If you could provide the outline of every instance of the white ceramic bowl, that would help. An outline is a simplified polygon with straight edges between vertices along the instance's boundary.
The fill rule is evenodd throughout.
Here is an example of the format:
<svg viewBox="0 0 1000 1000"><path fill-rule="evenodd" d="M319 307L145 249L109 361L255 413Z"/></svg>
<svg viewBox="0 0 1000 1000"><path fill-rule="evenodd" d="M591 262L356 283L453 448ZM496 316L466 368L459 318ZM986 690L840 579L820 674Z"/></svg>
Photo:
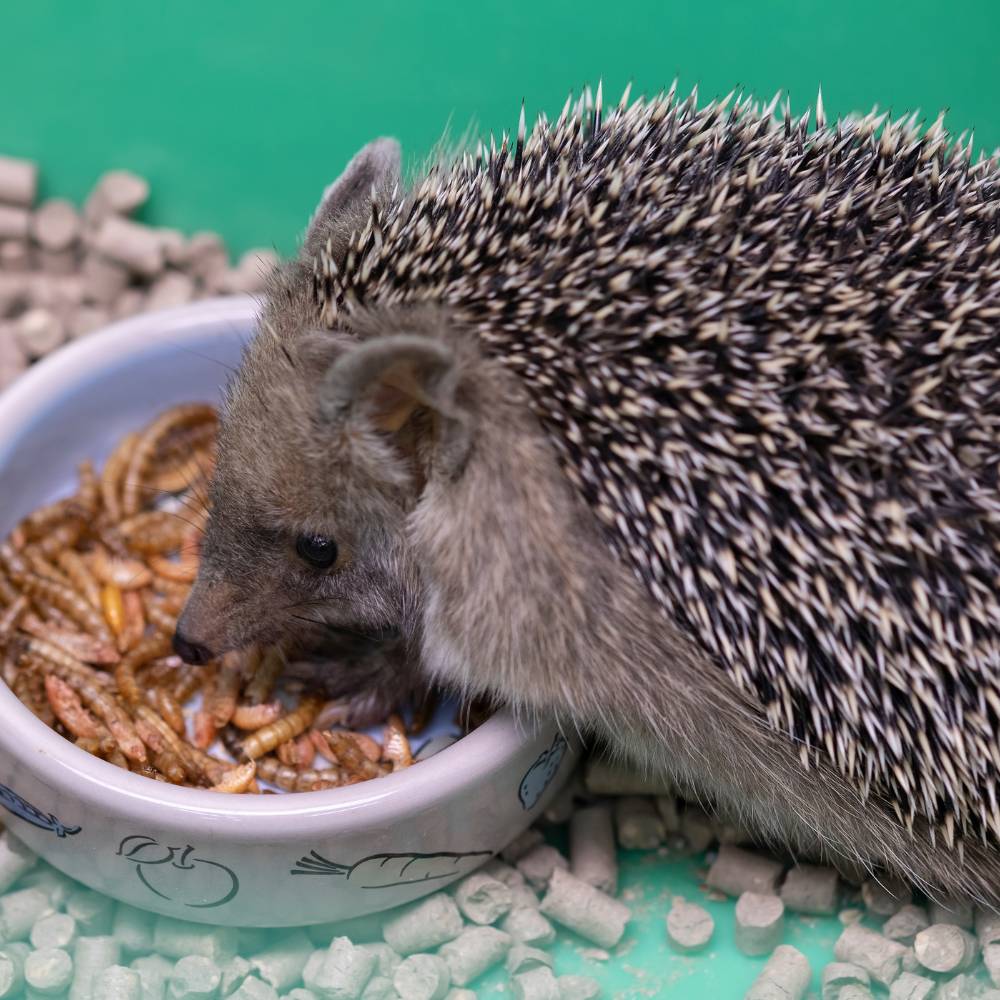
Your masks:
<svg viewBox="0 0 1000 1000"><path fill-rule="evenodd" d="M128 903L184 919L239 926L284 926L350 918L413 900L474 869L524 829L544 807L570 769L576 753L550 724L525 733L508 714L499 714L453 746L403 772L344 789L276 796L232 796L162 784L125 772L79 750L37 719L0 683L0 803L8 826L51 864L84 883ZM165 406L187 400L216 400L254 324L254 303L248 299L222 299L129 320L74 344L38 364L0 398L0 536L35 507L70 491L78 459L104 459L119 436L141 425Z"/></svg>

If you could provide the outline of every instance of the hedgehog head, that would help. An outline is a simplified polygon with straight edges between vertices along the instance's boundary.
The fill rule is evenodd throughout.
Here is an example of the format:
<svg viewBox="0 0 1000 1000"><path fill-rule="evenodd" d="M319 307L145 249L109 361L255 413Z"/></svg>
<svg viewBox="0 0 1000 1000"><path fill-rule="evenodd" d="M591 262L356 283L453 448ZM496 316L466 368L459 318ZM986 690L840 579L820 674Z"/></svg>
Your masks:
<svg viewBox="0 0 1000 1000"><path fill-rule="evenodd" d="M356 310L349 329L342 323L331 329L318 329L309 269L318 252L331 262L346 251L354 220L370 213L373 196L398 180L399 153L395 142L380 139L359 152L340 179L327 189L306 233L301 256L276 277L258 329L227 392L200 573L178 627L176 646L187 659L203 660L235 648L331 630L366 634L400 630L419 603L405 545L405 520L430 476L459 469L469 446L468 421L460 397L464 356L438 309L408 307L405 312Z"/></svg>

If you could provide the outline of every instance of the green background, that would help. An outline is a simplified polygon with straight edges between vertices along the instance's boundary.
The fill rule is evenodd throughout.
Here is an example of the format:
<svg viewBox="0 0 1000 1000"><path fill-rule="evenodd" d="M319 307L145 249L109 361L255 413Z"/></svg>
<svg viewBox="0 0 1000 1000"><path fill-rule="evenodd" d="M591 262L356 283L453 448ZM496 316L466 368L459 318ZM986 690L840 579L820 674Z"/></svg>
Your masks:
<svg viewBox="0 0 1000 1000"><path fill-rule="evenodd" d="M515 127L522 96L530 111L558 112L568 90L602 78L615 100L630 78L637 92L654 92L678 75L685 89L698 83L705 99L739 86L766 96L783 87L801 113L821 85L830 114L880 107L934 114L947 106L952 129L976 128L977 145L990 151L1000 143L1000 6L997 0L756 0L667 0L609 4L574 2L359 3L253 0L233 4L199 0L0 2L0 152L36 157L43 165L45 191L81 199L102 170L124 165L150 177L154 193L145 218L186 229L215 228L238 250L263 243L290 252L323 188L358 147L379 133L398 136L412 161L427 155L450 122L452 135L462 133L474 119L485 130Z"/></svg>
<svg viewBox="0 0 1000 1000"><path fill-rule="evenodd" d="M897 113L919 108L930 118L947 106L951 130L975 129L979 149L1000 146L1000 2L985 0L944 4L937 0L776 0L610 4L485 2L394 5L262 0L226 4L198 2L5 2L0 7L0 152L35 158L42 164L44 193L82 199L101 171L127 166L150 178L154 195L143 216L152 223L220 231L235 251L262 244L290 253L321 191L357 148L380 133L398 136L412 165L427 155L446 132L459 136L473 123L498 132L515 126L522 97L529 111L558 112L568 90L602 79L613 100L632 79L635 93L656 91L678 76L685 91L698 82L704 100L739 86L766 97L783 88L801 113L822 85L828 114L867 110L876 103ZM732 906L709 904L718 921L716 943L700 958L674 957L667 948L662 923L672 891L702 899L695 867L623 855L625 888L632 894L638 917L620 954L607 963L587 961L570 940L558 947L558 971L589 971L599 976L612 996L740 997L764 961L739 958L732 946ZM837 921L791 921L787 939L805 948L817 969L830 957Z"/></svg>

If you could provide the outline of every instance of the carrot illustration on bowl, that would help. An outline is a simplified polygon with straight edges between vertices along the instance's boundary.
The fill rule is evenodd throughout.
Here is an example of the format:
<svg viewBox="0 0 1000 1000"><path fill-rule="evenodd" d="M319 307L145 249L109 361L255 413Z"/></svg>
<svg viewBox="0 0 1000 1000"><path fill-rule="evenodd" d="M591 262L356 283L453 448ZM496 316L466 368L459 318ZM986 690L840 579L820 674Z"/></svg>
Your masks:
<svg viewBox="0 0 1000 1000"><path fill-rule="evenodd" d="M351 865L334 862L314 851L298 860L289 874L341 877L362 888L377 889L452 878L472 871L495 853L488 850L470 852L386 853L368 856Z"/></svg>

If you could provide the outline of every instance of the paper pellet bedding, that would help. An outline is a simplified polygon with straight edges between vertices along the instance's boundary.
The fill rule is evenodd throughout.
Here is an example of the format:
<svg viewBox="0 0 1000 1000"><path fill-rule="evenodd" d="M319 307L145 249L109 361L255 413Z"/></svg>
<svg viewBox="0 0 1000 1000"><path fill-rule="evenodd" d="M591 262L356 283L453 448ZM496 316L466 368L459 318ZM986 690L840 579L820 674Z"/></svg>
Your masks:
<svg viewBox="0 0 1000 1000"><path fill-rule="evenodd" d="M174 229L150 227L130 218L149 198L149 185L143 178L119 169L101 177L81 208L57 197L37 203L39 170L33 162L0 155L0 389L10 383L28 364L65 343L122 318L215 295L259 292L277 260L270 249L248 250L234 266L220 236L202 231L188 237Z"/></svg>

